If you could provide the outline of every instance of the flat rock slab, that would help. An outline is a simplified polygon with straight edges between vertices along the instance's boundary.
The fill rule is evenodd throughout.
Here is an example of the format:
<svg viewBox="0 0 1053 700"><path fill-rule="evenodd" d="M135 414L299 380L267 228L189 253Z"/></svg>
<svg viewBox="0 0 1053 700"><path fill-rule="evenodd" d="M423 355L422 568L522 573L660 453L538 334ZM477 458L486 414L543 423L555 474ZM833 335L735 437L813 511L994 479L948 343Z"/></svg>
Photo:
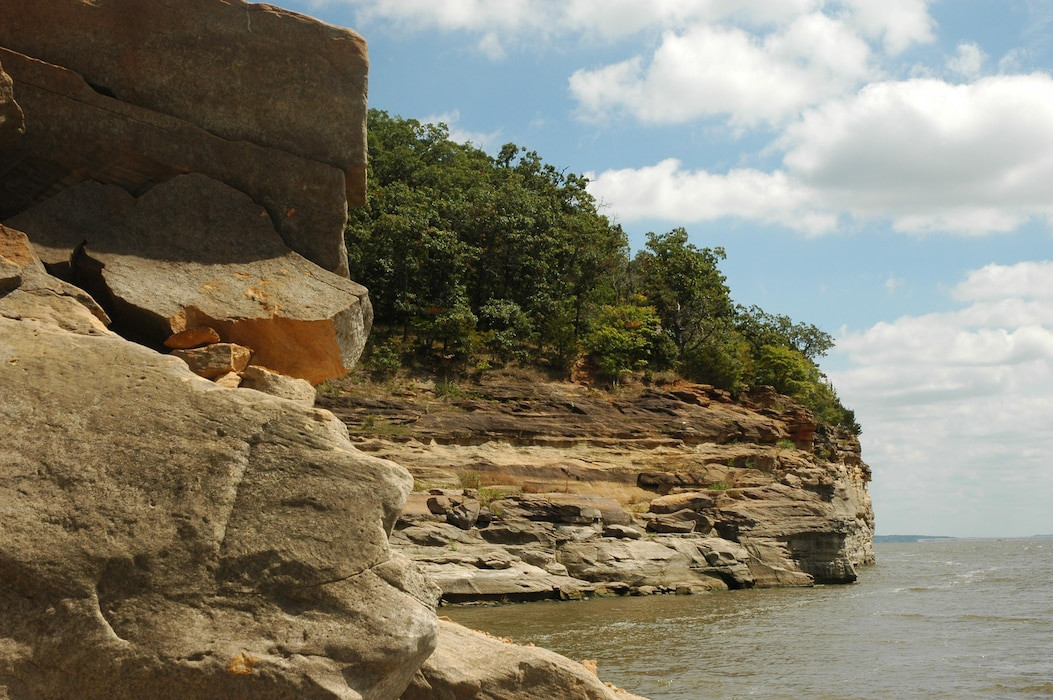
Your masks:
<svg viewBox="0 0 1053 700"><path fill-rule="evenodd" d="M316 398L316 390L310 383L305 380L285 376L255 365L250 365L241 374L240 388L252 389L278 397L291 400L309 406L313 406Z"/></svg>
<svg viewBox="0 0 1053 700"><path fill-rule="evenodd" d="M252 353L250 349L242 346L230 343L215 343L200 348L182 349L173 350L172 355L184 360L193 372L199 376L211 379L215 379L223 375L233 374L236 376L247 367Z"/></svg>
<svg viewBox="0 0 1053 700"><path fill-rule="evenodd" d="M224 341L251 348L254 364L313 383L345 375L360 356L373 318L366 288L322 269L288 249L274 230L267 212L242 193L198 173L173 178L135 199L117 187L85 182L67 189L14 219L48 258L78 240L74 274L97 298L109 300L117 326L132 328L149 344L160 347L171 335L203 325L214 329Z"/></svg>

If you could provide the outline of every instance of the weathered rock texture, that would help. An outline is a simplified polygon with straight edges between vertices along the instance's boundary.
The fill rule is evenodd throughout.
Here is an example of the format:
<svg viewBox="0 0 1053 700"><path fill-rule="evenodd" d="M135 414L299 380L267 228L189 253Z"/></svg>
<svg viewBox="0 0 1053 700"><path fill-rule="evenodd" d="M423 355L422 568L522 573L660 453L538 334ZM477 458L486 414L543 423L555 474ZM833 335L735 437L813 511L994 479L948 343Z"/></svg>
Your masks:
<svg viewBox="0 0 1053 700"><path fill-rule="evenodd" d="M397 525L393 539L439 583L447 600L569 598L598 593L688 592L714 589L847 582L856 579L855 567L872 562L873 513L866 485L870 477L854 435L818 427L806 409L764 388L738 402L711 388L687 384L627 390L611 395L577 386L509 375L462 383L460 398L437 399L427 384L408 385L395 392L360 385L319 400L348 423L354 441L363 450L398 461L412 472L418 485Z"/></svg>
<svg viewBox="0 0 1053 700"><path fill-rule="evenodd" d="M0 0L0 297L0 698L6 700L174 698L387 700L424 683L425 697L457 696L481 643L446 633L442 654L416 675L436 646L438 587L388 542L413 480L402 467L353 448L342 422L314 406L314 383L347 373L361 352L372 318L366 289L348 280L343 238L347 202L365 199L366 44L356 35L277 8L227 0ZM479 675L486 697L607 696L605 687L574 663L534 649L505 653Z"/></svg>
<svg viewBox="0 0 1053 700"><path fill-rule="evenodd" d="M286 247L272 228L268 214L243 193L198 173L173 177L136 199L116 186L84 181L8 220L10 224L27 232L47 263L62 271L61 261L72 259L70 277L109 303L120 330L158 348L173 334L199 327L213 328L223 340L252 349L254 364L315 383L345 374L361 353L373 315L365 288L320 268Z"/></svg>
<svg viewBox="0 0 1053 700"><path fill-rule="evenodd" d="M388 547L388 536L411 485L410 476L397 465L365 455L351 446L343 427L330 413L256 393L224 390L192 374L184 364L107 332L86 295L47 275L22 235L0 228L0 268L9 288L0 298L0 435L0 696L15 698L289 698L396 698L435 645L434 587Z"/></svg>
<svg viewBox="0 0 1053 700"><path fill-rule="evenodd" d="M276 7L231 0L37 0L0 0L0 46L76 71L97 92L128 104L175 117L224 139L280 149L305 159L329 164L347 175L347 189L355 205L364 203L366 150L365 145L366 90L368 61L365 41L358 35Z"/></svg>
<svg viewBox="0 0 1053 700"><path fill-rule="evenodd" d="M356 34L277 8L231 0L0 0L0 220L28 233L49 271L92 292L108 311L118 332L157 347L171 334L198 324L213 326L225 341L250 346L259 365L314 383L346 373L358 358L372 319L365 289L348 281L343 235L348 203L364 202L367 55L364 41ZM220 265L213 280L200 267Z"/></svg>

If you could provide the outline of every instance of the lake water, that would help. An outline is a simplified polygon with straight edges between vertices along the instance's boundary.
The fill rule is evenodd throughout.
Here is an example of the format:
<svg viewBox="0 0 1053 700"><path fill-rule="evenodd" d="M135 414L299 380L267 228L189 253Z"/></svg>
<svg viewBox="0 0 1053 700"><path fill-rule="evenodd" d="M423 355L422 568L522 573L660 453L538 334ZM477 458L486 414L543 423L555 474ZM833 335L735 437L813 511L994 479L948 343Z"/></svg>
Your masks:
<svg viewBox="0 0 1053 700"><path fill-rule="evenodd" d="M532 642L577 659L597 659L602 679L655 700L696 700L702 698L1053 698L1053 539L929 541L875 545L878 564L861 570L858 583L846 586L738 591L700 595L602 599L573 603L532 603L497 607L447 608L442 612L463 624L524 643Z"/></svg>

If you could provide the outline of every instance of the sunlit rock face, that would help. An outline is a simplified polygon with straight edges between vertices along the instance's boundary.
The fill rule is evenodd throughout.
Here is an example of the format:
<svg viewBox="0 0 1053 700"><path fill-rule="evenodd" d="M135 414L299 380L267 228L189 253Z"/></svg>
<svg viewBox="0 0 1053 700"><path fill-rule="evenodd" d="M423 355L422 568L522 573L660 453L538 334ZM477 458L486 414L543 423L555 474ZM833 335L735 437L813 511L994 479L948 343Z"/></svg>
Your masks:
<svg viewBox="0 0 1053 700"><path fill-rule="evenodd" d="M858 566L873 563L874 514L868 490L871 470L861 461L859 440L848 431L817 425L809 410L763 386L734 401L727 393L700 385L652 386L607 395L570 382L553 382L501 373L462 386L464 394L454 402L435 400L432 389L422 384L379 399L366 387L349 387L344 395L319 399L350 425L357 444L373 454L397 461L412 472L418 485L396 527L394 541L439 583L447 600L574 598L590 594L684 592L757 586L802 586L855 581Z"/></svg>

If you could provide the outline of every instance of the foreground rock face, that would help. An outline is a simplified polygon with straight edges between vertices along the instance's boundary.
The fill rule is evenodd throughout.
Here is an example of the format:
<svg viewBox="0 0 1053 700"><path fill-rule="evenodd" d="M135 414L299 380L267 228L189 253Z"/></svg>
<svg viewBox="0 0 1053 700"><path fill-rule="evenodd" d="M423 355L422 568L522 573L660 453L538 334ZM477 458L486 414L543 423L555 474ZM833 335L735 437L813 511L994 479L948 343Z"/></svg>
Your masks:
<svg viewBox="0 0 1053 700"><path fill-rule="evenodd" d="M170 334L201 324L220 332L223 341L248 346L257 356L254 364L314 383L347 373L360 354L372 320L366 289L348 281L343 237L348 201L364 202L367 54L359 35L281 9L233 0L61 0L44 4L22 0L0 0L0 221L29 235L49 272L90 291L106 309L119 333L158 348ZM220 266L213 279L201 266Z"/></svg>
<svg viewBox="0 0 1053 700"><path fill-rule="evenodd" d="M710 388L688 384L628 390L613 396L574 385L507 375L486 375L477 383L463 382L455 398L438 399L427 384L407 384L395 392L358 386L320 400L346 421L359 448L400 462L414 474L418 491L412 494L395 530L394 541L438 582L447 601L559 598L615 593L691 592L716 589L851 582L858 566L872 562L873 512L866 486L871 474L860 458L857 438L817 427L806 410L769 390L760 390L738 402Z"/></svg>
<svg viewBox="0 0 1053 700"><path fill-rule="evenodd" d="M18 284L0 297L0 429L4 436L0 453L0 696L16 698L330 698L397 697L437 642L433 606L437 590L388 547L387 537L412 483L404 469L354 450L342 425L330 413L249 391L222 389L190 373L183 363L114 336L67 285L46 275L22 236L4 228L0 237L0 269Z"/></svg>

